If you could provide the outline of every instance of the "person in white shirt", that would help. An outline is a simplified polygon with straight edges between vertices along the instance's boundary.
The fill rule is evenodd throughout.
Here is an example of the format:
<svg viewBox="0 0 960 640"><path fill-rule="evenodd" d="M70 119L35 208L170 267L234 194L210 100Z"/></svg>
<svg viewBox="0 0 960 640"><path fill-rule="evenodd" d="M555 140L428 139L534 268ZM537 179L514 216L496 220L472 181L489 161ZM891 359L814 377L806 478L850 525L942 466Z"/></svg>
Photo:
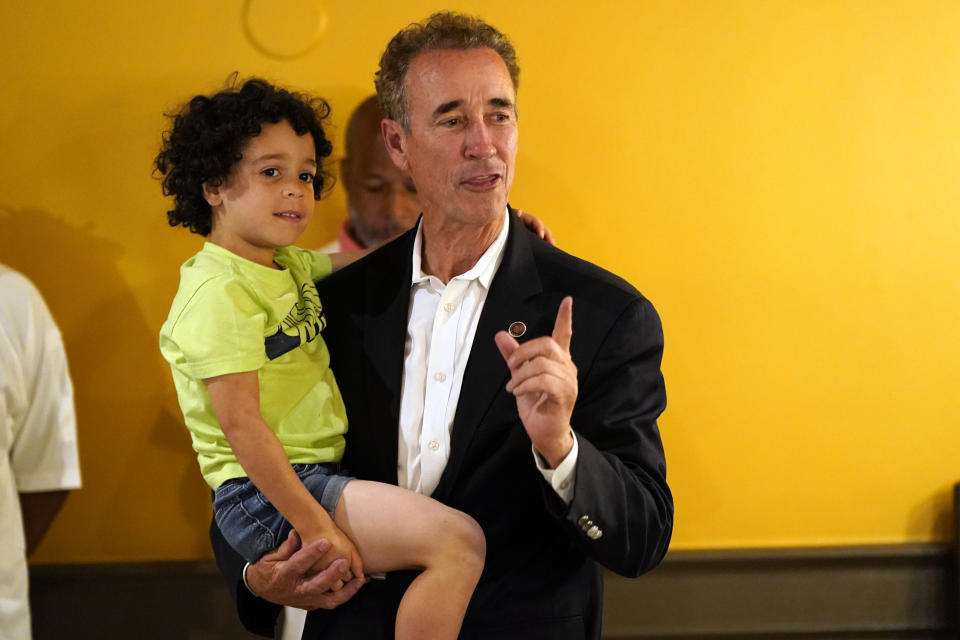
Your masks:
<svg viewBox="0 0 960 640"><path fill-rule="evenodd" d="M80 487L80 480L73 395L61 334L39 292L29 280L10 268L0 265L0 640L22 640L31 637L26 556L36 547L61 507L69 491Z"/></svg>
<svg viewBox="0 0 960 640"><path fill-rule="evenodd" d="M660 366L664 340L658 316L650 303L623 279L554 248L526 231L507 204L516 159L518 65L513 47L502 33L477 18L444 12L402 29L387 46L376 78L378 95L386 115L381 132L394 163L413 177L423 214L417 227L317 285L330 307L325 337L348 411L351 439L343 463L354 475L416 490L475 517L487 538L487 562L465 617L461 639L600 640L604 567L632 577L654 568L666 552L672 531L673 505L657 423L667 401ZM242 622L249 630L269 636L282 604L311 609L302 638L391 638L390 622L411 575L399 571L363 585L355 581L331 593L332 575L307 571L325 547L316 541L301 548L295 536L247 569L212 527L211 536L217 560L234 595Z"/></svg>

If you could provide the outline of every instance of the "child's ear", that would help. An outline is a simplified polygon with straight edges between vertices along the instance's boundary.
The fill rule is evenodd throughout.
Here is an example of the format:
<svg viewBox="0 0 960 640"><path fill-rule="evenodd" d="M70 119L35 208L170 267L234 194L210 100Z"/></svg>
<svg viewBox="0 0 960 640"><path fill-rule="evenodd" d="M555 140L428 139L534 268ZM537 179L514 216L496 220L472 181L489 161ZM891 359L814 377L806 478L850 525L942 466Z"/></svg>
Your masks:
<svg viewBox="0 0 960 640"><path fill-rule="evenodd" d="M202 187L204 199L211 207L215 207L221 204L223 200L221 193L222 181L208 181L203 183Z"/></svg>

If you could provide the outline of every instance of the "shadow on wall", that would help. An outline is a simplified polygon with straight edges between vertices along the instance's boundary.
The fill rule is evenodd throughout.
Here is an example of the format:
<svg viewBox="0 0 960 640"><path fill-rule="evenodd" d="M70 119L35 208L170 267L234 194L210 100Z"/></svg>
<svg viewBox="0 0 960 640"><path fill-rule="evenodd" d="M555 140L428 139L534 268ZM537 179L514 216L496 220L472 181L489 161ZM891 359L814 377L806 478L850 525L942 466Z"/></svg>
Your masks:
<svg viewBox="0 0 960 640"><path fill-rule="evenodd" d="M138 307L135 293L119 266L125 250L120 244L97 235L89 225L80 228L49 212L0 204L0 261L28 276L42 292L63 334L75 389L83 486L68 502L34 559L43 562L89 562L162 558L177 550L182 553L184 537L196 540L192 545L200 555L209 554L205 531L209 520L209 495L199 475L182 420L169 406L174 397L171 381L157 347L157 334Z"/></svg>
<svg viewBox="0 0 960 640"><path fill-rule="evenodd" d="M925 530L933 532L937 537L947 540L953 540L957 533L954 529L955 517L953 499L953 487L947 486L928 496L922 501L917 502L907 515L907 520L904 524L906 531L912 531ZM960 467L957 472L960 474Z"/></svg>

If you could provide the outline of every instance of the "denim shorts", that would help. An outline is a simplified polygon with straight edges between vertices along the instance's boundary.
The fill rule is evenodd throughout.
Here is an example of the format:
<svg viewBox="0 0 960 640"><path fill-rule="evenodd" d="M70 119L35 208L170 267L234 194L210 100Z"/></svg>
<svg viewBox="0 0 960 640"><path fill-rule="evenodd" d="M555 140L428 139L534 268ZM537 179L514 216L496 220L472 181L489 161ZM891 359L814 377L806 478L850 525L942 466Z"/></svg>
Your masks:
<svg viewBox="0 0 960 640"><path fill-rule="evenodd" d="M213 503L214 519L227 542L249 562L256 562L263 555L279 546L287 537L292 527L288 522L248 478L241 477L228 480L215 490ZM353 478L339 474L340 463L316 463L312 464L293 464L293 468L305 486L332 518L344 486Z"/></svg>

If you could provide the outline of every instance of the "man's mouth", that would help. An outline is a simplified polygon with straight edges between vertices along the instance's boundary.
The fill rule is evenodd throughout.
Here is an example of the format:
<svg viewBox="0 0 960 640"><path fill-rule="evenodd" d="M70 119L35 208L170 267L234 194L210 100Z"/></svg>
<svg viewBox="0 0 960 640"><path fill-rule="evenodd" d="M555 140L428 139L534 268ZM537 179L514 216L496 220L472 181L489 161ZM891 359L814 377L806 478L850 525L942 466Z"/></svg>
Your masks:
<svg viewBox="0 0 960 640"><path fill-rule="evenodd" d="M469 190L478 191L483 191L491 189L497 186L501 179L500 173L484 173L472 176L462 181L462 185Z"/></svg>
<svg viewBox="0 0 960 640"><path fill-rule="evenodd" d="M298 212L286 210L288 211L283 211L273 213L274 216L292 220L297 221L301 220L304 216Z"/></svg>

